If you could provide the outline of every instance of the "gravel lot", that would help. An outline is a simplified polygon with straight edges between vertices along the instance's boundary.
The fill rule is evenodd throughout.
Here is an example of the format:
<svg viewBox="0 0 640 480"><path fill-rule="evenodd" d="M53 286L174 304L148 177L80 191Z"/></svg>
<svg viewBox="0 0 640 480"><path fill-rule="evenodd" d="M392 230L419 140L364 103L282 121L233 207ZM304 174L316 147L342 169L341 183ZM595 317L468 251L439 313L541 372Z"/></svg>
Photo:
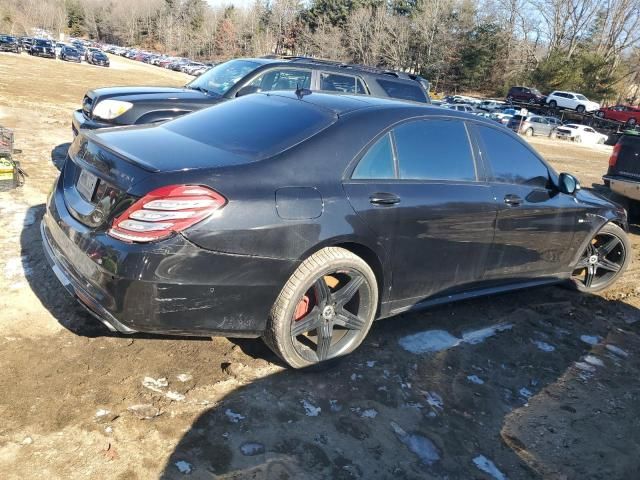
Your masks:
<svg viewBox="0 0 640 480"><path fill-rule="evenodd" d="M377 322L362 347L354 354L321 370L306 373L286 370L260 341L246 340L112 335L70 299L46 265L37 228L47 194L57 174L51 159L62 157L71 138L70 117L88 88L110 85L183 85L188 76L114 57L111 69L0 53L0 124L15 129L21 164L29 175L26 186L12 193L0 193L0 289L0 479L96 479L209 478L517 479L635 479L640 465L640 362L638 258L616 288L601 296L585 296L563 288L549 287L459 303ZM598 184L607 164L608 151L543 139L531 140L559 171L574 172L586 187ZM631 238L637 250L640 238L634 225Z"/></svg>

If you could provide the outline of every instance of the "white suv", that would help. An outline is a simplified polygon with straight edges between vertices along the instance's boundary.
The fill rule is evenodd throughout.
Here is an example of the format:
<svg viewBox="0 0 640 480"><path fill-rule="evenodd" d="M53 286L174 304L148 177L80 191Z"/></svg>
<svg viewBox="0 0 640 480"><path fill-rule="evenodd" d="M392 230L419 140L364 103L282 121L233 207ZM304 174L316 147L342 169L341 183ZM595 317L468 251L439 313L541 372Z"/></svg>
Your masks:
<svg viewBox="0 0 640 480"><path fill-rule="evenodd" d="M557 107L576 110L579 113L596 111L600 109L600 105L597 103L589 100L582 94L572 92L554 91L546 97L546 102L550 107L555 108Z"/></svg>

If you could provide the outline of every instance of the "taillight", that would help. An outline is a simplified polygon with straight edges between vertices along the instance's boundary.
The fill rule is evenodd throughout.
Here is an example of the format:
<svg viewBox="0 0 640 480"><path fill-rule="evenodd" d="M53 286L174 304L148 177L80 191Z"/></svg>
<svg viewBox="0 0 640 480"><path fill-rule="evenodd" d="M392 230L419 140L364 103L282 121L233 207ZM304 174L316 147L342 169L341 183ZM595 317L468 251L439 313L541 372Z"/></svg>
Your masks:
<svg viewBox="0 0 640 480"><path fill-rule="evenodd" d="M615 167L615 164L616 165L621 148L621 144L620 143L616 143L613 150L609 160L609 167Z"/></svg>
<svg viewBox="0 0 640 480"><path fill-rule="evenodd" d="M149 193L137 201L118 217L114 221L108 233L112 237L129 242L151 242L163 239L192 226L208 217L226 204L226 199L221 195L208 187L185 185L172 185L159 188Z"/></svg>

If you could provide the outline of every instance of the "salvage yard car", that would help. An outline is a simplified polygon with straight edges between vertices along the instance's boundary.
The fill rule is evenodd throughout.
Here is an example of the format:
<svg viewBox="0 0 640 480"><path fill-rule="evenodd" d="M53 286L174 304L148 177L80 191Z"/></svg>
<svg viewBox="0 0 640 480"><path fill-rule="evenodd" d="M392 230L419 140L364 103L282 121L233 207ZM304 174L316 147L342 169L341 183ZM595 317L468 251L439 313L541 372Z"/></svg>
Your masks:
<svg viewBox="0 0 640 480"><path fill-rule="evenodd" d="M596 112L595 115L600 118L604 119L617 121L625 123L630 126L635 126L640 118L640 108L627 105L617 105L612 107L605 107Z"/></svg>
<svg viewBox="0 0 640 480"><path fill-rule="evenodd" d="M87 63L100 66L109 67L110 63L109 59L106 54L99 50L95 51L88 53Z"/></svg>
<svg viewBox="0 0 640 480"><path fill-rule="evenodd" d="M640 137L636 131L627 131L622 134L615 145L609 161L607 174L603 177L604 183L614 192L628 199L629 203L629 210L635 217L640 211L640 163L638 160L640 157Z"/></svg>
<svg viewBox="0 0 640 480"><path fill-rule="evenodd" d="M574 110L579 113L593 112L600 110L600 105L596 102L591 101L581 94L572 92L555 91L546 96L546 104L552 108L561 108Z"/></svg>
<svg viewBox="0 0 640 480"><path fill-rule="evenodd" d="M428 103L429 99L421 77L369 67L350 65L301 57L287 59L258 58L254 59L236 59L217 65L189 83L184 88L148 87L120 87L100 88L87 92L83 99L82 108L75 112L72 119L72 127L74 135L81 129L90 129L137 124L159 123L228 100L254 93L276 90L294 90L301 88L322 91L357 94L396 98L424 103Z"/></svg>
<svg viewBox="0 0 640 480"><path fill-rule="evenodd" d="M608 140L608 135L602 134L598 132L591 127L577 124L567 124L556 128L554 133L557 138L564 139L570 139L577 143L598 144L603 144Z"/></svg>
<svg viewBox="0 0 640 480"><path fill-rule="evenodd" d="M32 44L28 51L29 55L51 58L56 58L55 49L53 42L49 40L41 39L34 39Z"/></svg>
<svg viewBox="0 0 640 480"><path fill-rule="evenodd" d="M586 293L608 288L627 267L631 254L625 210L579 185L571 174L557 174L524 140L490 120L437 107L365 96L314 93L299 91L249 95L155 126L80 132L71 146L59 178L49 198L41 229L46 255L61 283L94 315L114 331L261 337L289 366L300 368L350 353L363 341L374 320L433 305L493 293L565 281Z"/></svg>
<svg viewBox="0 0 640 480"><path fill-rule="evenodd" d="M19 40L15 37L10 35L0 35L0 51L3 51L16 53L20 53L21 47Z"/></svg>
<svg viewBox="0 0 640 480"><path fill-rule="evenodd" d="M553 123L546 117L535 115L528 115L516 114L508 122L507 127L517 133L523 134L526 136L551 136L555 131L556 127L555 123Z"/></svg>
<svg viewBox="0 0 640 480"><path fill-rule="evenodd" d="M81 62L82 55L74 47L68 46L63 46L60 55L60 59L64 61L70 61L78 63L82 63Z"/></svg>

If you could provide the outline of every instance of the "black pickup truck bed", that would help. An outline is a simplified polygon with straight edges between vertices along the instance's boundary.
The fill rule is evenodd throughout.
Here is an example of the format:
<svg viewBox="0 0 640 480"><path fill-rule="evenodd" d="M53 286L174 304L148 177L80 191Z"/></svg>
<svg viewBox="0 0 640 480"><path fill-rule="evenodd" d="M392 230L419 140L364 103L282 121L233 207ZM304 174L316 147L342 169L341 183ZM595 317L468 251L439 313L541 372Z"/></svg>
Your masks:
<svg viewBox="0 0 640 480"><path fill-rule="evenodd" d="M636 202L640 202L640 134L625 132L619 139L615 146L609 162L609 167L607 173L603 178L605 185L608 185L611 191L630 200L629 207L637 210Z"/></svg>

